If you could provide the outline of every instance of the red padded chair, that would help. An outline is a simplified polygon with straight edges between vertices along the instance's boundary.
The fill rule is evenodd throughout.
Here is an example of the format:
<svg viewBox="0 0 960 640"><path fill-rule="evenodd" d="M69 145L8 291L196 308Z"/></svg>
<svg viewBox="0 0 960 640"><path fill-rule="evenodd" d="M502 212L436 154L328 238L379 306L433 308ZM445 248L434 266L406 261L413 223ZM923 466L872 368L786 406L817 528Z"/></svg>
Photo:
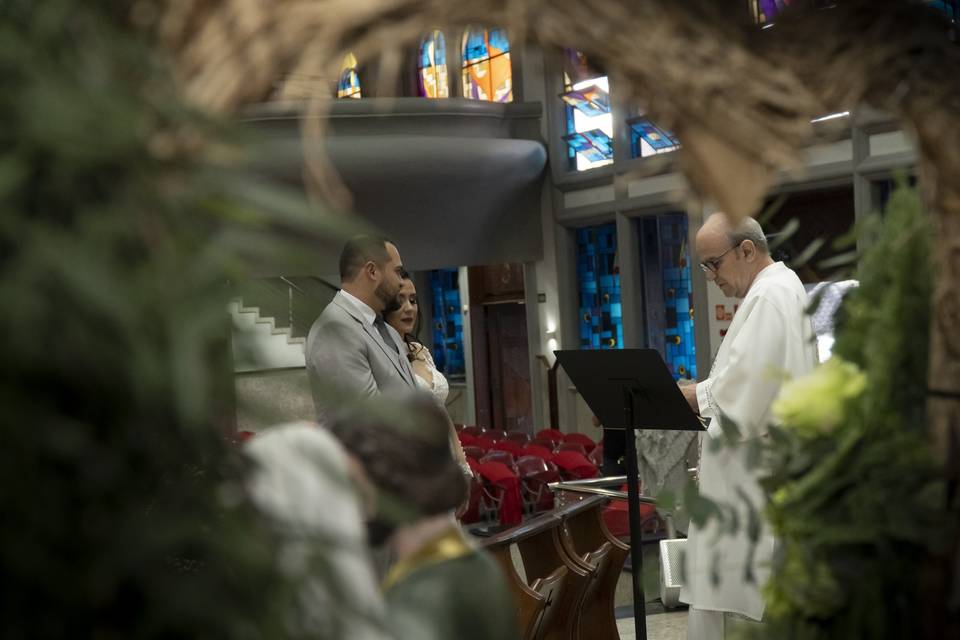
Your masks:
<svg viewBox="0 0 960 640"><path fill-rule="evenodd" d="M523 456L517 460L517 466L521 482L521 491L525 511L532 514L541 511L548 511L554 508L554 493L549 489L548 483L560 481L559 471L554 464L536 456Z"/></svg>
<svg viewBox="0 0 960 640"><path fill-rule="evenodd" d="M628 512L628 504L626 500L614 499L603 509L602 516L605 524L612 535L621 539L629 538L630 530ZM645 533L654 534L660 527L661 523L655 505L640 503L641 528ZM627 492L627 485L623 484L619 490Z"/></svg>
<svg viewBox="0 0 960 640"><path fill-rule="evenodd" d="M562 442L556 447L556 451L574 451L579 453L586 457L587 451L582 444L577 443L573 442Z"/></svg>
<svg viewBox="0 0 960 640"><path fill-rule="evenodd" d="M484 435L476 437L474 441L473 446L479 447L485 450L489 450L492 449L496 441Z"/></svg>
<svg viewBox="0 0 960 640"><path fill-rule="evenodd" d="M506 440L501 440L495 443L493 450L497 450L506 451L512 454L516 457L523 455L524 451L523 446L513 441L504 439Z"/></svg>
<svg viewBox="0 0 960 640"><path fill-rule="evenodd" d="M468 458L468 462L471 459L478 461L486 454L486 450L476 446L464 446L463 448L465 456Z"/></svg>
<svg viewBox="0 0 960 640"><path fill-rule="evenodd" d="M490 449L480 460L480 462L497 462L505 465L516 473L516 460L513 454L507 451L495 449Z"/></svg>
<svg viewBox="0 0 960 640"><path fill-rule="evenodd" d="M581 433L569 433L564 435L564 443L577 443L582 445L587 453L590 453L598 445L588 436Z"/></svg>
<svg viewBox="0 0 960 640"><path fill-rule="evenodd" d="M536 438L532 440L531 444L545 448L552 452L556 447L556 443L552 440L541 438Z"/></svg>
<svg viewBox="0 0 960 640"><path fill-rule="evenodd" d="M510 526L521 523L522 517L522 499L520 491L520 481L515 470L502 463L485 457L477 466L477 470L483 481L483 494L480 508L481 514L489 513L492 509L496 510L500 524ZM491 454L501 454L511 456L506 452L491 452Z"/></svg>
<svg viewBox="0 0 960 640"><path fill-rule="evenodd" d="M522 446L526 446L531 442L531 438L529 434L521 432L509 432L507 435L507 440L518 443Z"/></svg>
<svg viewBox="0 0 960 640"><path fill-rule="evenodd" d="M476 437L466 433L461 432L457 432L457 436L461 446L470 446L474 444L476 440Z"/></svg>
<svg viewBox="0 0 960 640"><path fill-rule="evenodd" d="M548 468L546 461L541 458L534 456L522 456L515 461L522 477L527 477L547 470Z"/></svg>
<svg viewBox="0 0 960 640"><path fill-rule="evenodd" d="M500 430L487 430L484 434L485 436L490 438L497 442L507 439L507 435L506 431Z"/></svg>
<svg viewBox="0 0 960 640"><path fill-rule="evenodd" d="M597 466L591 463L582 453L576 451L562 450L554 453L554 461L560 470L562 476L567 479L574 480L595 478L598 474L598 470Z"/></svg>
<svg viewBox="0 0 960 640"><path fill-rule="evenodd" d="M552 462L554 453L551 448L536 444L530 444L524 448L524 455L535 456Z"/></svg>
<svg viewBox="0 0 960 640"><path fill-rule="evenodd" d="M555 444L564 441L564 434L558 430L554 429L544 429L536 433L536 439L549 440Z"/></svg>
<svg viewBox="0 0 960 640"><path fill-rule="evenodd" d="M473 425L465 426L460 430L461 433L465 433L475 437L478 437L484 435L485 430L481 427Z"/></svg>

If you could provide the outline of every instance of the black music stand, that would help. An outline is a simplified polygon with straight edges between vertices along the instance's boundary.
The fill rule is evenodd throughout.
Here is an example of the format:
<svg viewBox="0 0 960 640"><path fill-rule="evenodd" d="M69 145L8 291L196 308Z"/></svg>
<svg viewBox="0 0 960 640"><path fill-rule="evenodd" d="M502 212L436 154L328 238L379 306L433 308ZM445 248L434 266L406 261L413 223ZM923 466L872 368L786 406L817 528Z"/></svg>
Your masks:
<svg viewBox="0 0 960 640"><path fill-rule="evenodd" d="M625 433L628 498L635 625L637 640L646 640L645 611L645 600L642 582L642 535L639 506L639 485L635 433L636 429L680 430L702 431L704 427L685 399L658 351L651 349L621 349L617 350L563 350L554 352L559 362L587 404L605 428L624 428Z"/></svg>

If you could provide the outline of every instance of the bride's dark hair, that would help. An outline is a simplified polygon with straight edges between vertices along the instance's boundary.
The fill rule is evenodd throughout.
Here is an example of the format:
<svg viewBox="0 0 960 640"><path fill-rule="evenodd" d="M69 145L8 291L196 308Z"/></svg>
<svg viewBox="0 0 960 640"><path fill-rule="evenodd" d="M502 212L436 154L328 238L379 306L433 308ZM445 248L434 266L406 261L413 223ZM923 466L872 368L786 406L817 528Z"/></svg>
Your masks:
<svg viewBox="0 0 960 640"><path fill-rule="evenodd" d="M419 337L419 334L422 323L422 312L418 301L417 306L417 313L412 332L406 333L402 336L408 348L408 352L407 357L411 362L415 360L417 355L421 350L426 348L422 343ZM394 312L398 311L400 307L398 299L394 299L391 305L386 308L384 312L385 317ZM411 274L405 270L401 273L401 279L412 281Z"/></svg>

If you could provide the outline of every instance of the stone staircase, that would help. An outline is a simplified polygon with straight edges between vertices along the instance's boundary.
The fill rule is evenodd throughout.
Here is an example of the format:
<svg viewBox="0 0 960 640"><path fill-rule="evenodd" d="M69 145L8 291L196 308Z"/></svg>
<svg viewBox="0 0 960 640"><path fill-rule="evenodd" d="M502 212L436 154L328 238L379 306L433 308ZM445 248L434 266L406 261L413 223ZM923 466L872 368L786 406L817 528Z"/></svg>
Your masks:
<svg viewBox="0 0 960 640"><path fill-rule="evenodd" d="M273 317L261 317L259 307L244 307L242 298L236 298L227 305L234 327L232 343L235 373L250 372L270 369L305 368L305 338L292 336L290 327L277 327Z"/></svg>

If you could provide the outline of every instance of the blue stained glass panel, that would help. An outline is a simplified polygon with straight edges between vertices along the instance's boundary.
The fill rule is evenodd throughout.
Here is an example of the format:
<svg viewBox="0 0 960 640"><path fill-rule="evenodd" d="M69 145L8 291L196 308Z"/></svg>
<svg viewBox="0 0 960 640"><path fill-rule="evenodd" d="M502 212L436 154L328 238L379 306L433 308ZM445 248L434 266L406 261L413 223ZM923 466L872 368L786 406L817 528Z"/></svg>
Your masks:
<svg viewBox="0 0 960 640"><path fill-rule="evenodd" d="M637 118L629 121L631 138L631 157L643 157L641 140L650 146L654 152L662 152L677 148L680 144L672 133L654 124L646 118Z"/></svg>
<svg viewBox="0 0 960 640"><path fill-rule="evenodd" d="M614 134L609 95L610 89L609 80L601 70L591 67L587 58L583 53L572 48L564 48L563 83L564 91L559 97L564 103L566 130L568 137L600 129L608 138ZM589 139L573 137L566 140L576 142L582 151L578 152L576 147L567 144L567 169L571 171L583 171L610 164L613 160L613 154L606 151L603 147L612 147L612 141L605 141L598 151L590 149Z"/></svg>
<svg viewBox="0 0 960 640"><path fill-rule="evenodd" d="M420 97L435 98L449 98L449 85L447 72L445 46L445 37L440 30L435 30L421 41L418 65L418 88Z"/></svg>
<svg viewBox="0 0 960 640"><path fill-rule="evenodd" d="M682 214L668 214L659 217L660 255L664 303L665 360L675 379L697 379L696 353L693 326L694 318L692 300L690 257L687 242L688 234L687 217Z"/></svg>
<svg viewBox="0 0 960 640"><path fill-rule="evenodd" d="M467 33L463 49L463 65L472 64L487 59L492 55L488 50L486 32L484 29L470 29Z"/></svg>
<svg viewBox="0 0 960 640"><path fill-rule="evenodd" d="M565 103L577 109L589 117L594 117L610 113L610 100L609 95L603 88L593 85L584 89L567 91L560 96Z"/></svg>
<svg viewBox="0 0 960 640"><path fill-rule="evenodd" d="M432 324L433 346L432 353L437 368L447 376L465 375L465 363L463 349L463 323L460 298L458 268L448 268L429 272L429 276L433 305L433 320Z"/></svg>
<svg viewBox="0 0 960 640"><path fill-rule="evenodd" d="M623 339L620 279L616 253L616 224L609 224L582 228L577 231L577 268L579 295L580 348L595 349L623 348Z"/></svg>
<svg viewBox="0 0 960 640"><path fill-rule="evenodd" d="M360 97L360 83L359 76L356 69L351 68L343 70L338 86L338 97Z"/></svg>
<svg viewBox="0 0 960 640"><path fill-rule="evenodd" d="M491 57L511 51L510 50L509 40L505 29L501 28L496 28L489 30L489 56Z"/></svg>
<svg viewBox="0 0 960 640"><path fill-rule="evenodd" d="M500 27L488 30L470 28L465 31L462 42L462 90L465 98L498 102L512 102L512 64L510 59L509 44L506 31Z"/></svg>
<svg viewBox="0 0 960 640"><path fill-rule="evenodd" d="M433 66L446 64L445 45L445 39L442 32L437 31L425 38L421 45L420 54L419 68L422 69Z"/></svg>
<svg viewBox="0 0 960 640"><path fill-rule="evenodd" d="M564 139L567 143L573 154L581 154L591 162L598 162L609 158L603 154L601 150L595 148L584 136L575 133L564 137Z"/></svg>
<svg viewBox="0 0 960 640"><path fill-rule="evenodd" d="M595 129L589 131L574 133L563 136L563 140L578 153L582 154L590 160L595 161L610 159L613 157L613 141L605 132L599 129Z"/></svg>

